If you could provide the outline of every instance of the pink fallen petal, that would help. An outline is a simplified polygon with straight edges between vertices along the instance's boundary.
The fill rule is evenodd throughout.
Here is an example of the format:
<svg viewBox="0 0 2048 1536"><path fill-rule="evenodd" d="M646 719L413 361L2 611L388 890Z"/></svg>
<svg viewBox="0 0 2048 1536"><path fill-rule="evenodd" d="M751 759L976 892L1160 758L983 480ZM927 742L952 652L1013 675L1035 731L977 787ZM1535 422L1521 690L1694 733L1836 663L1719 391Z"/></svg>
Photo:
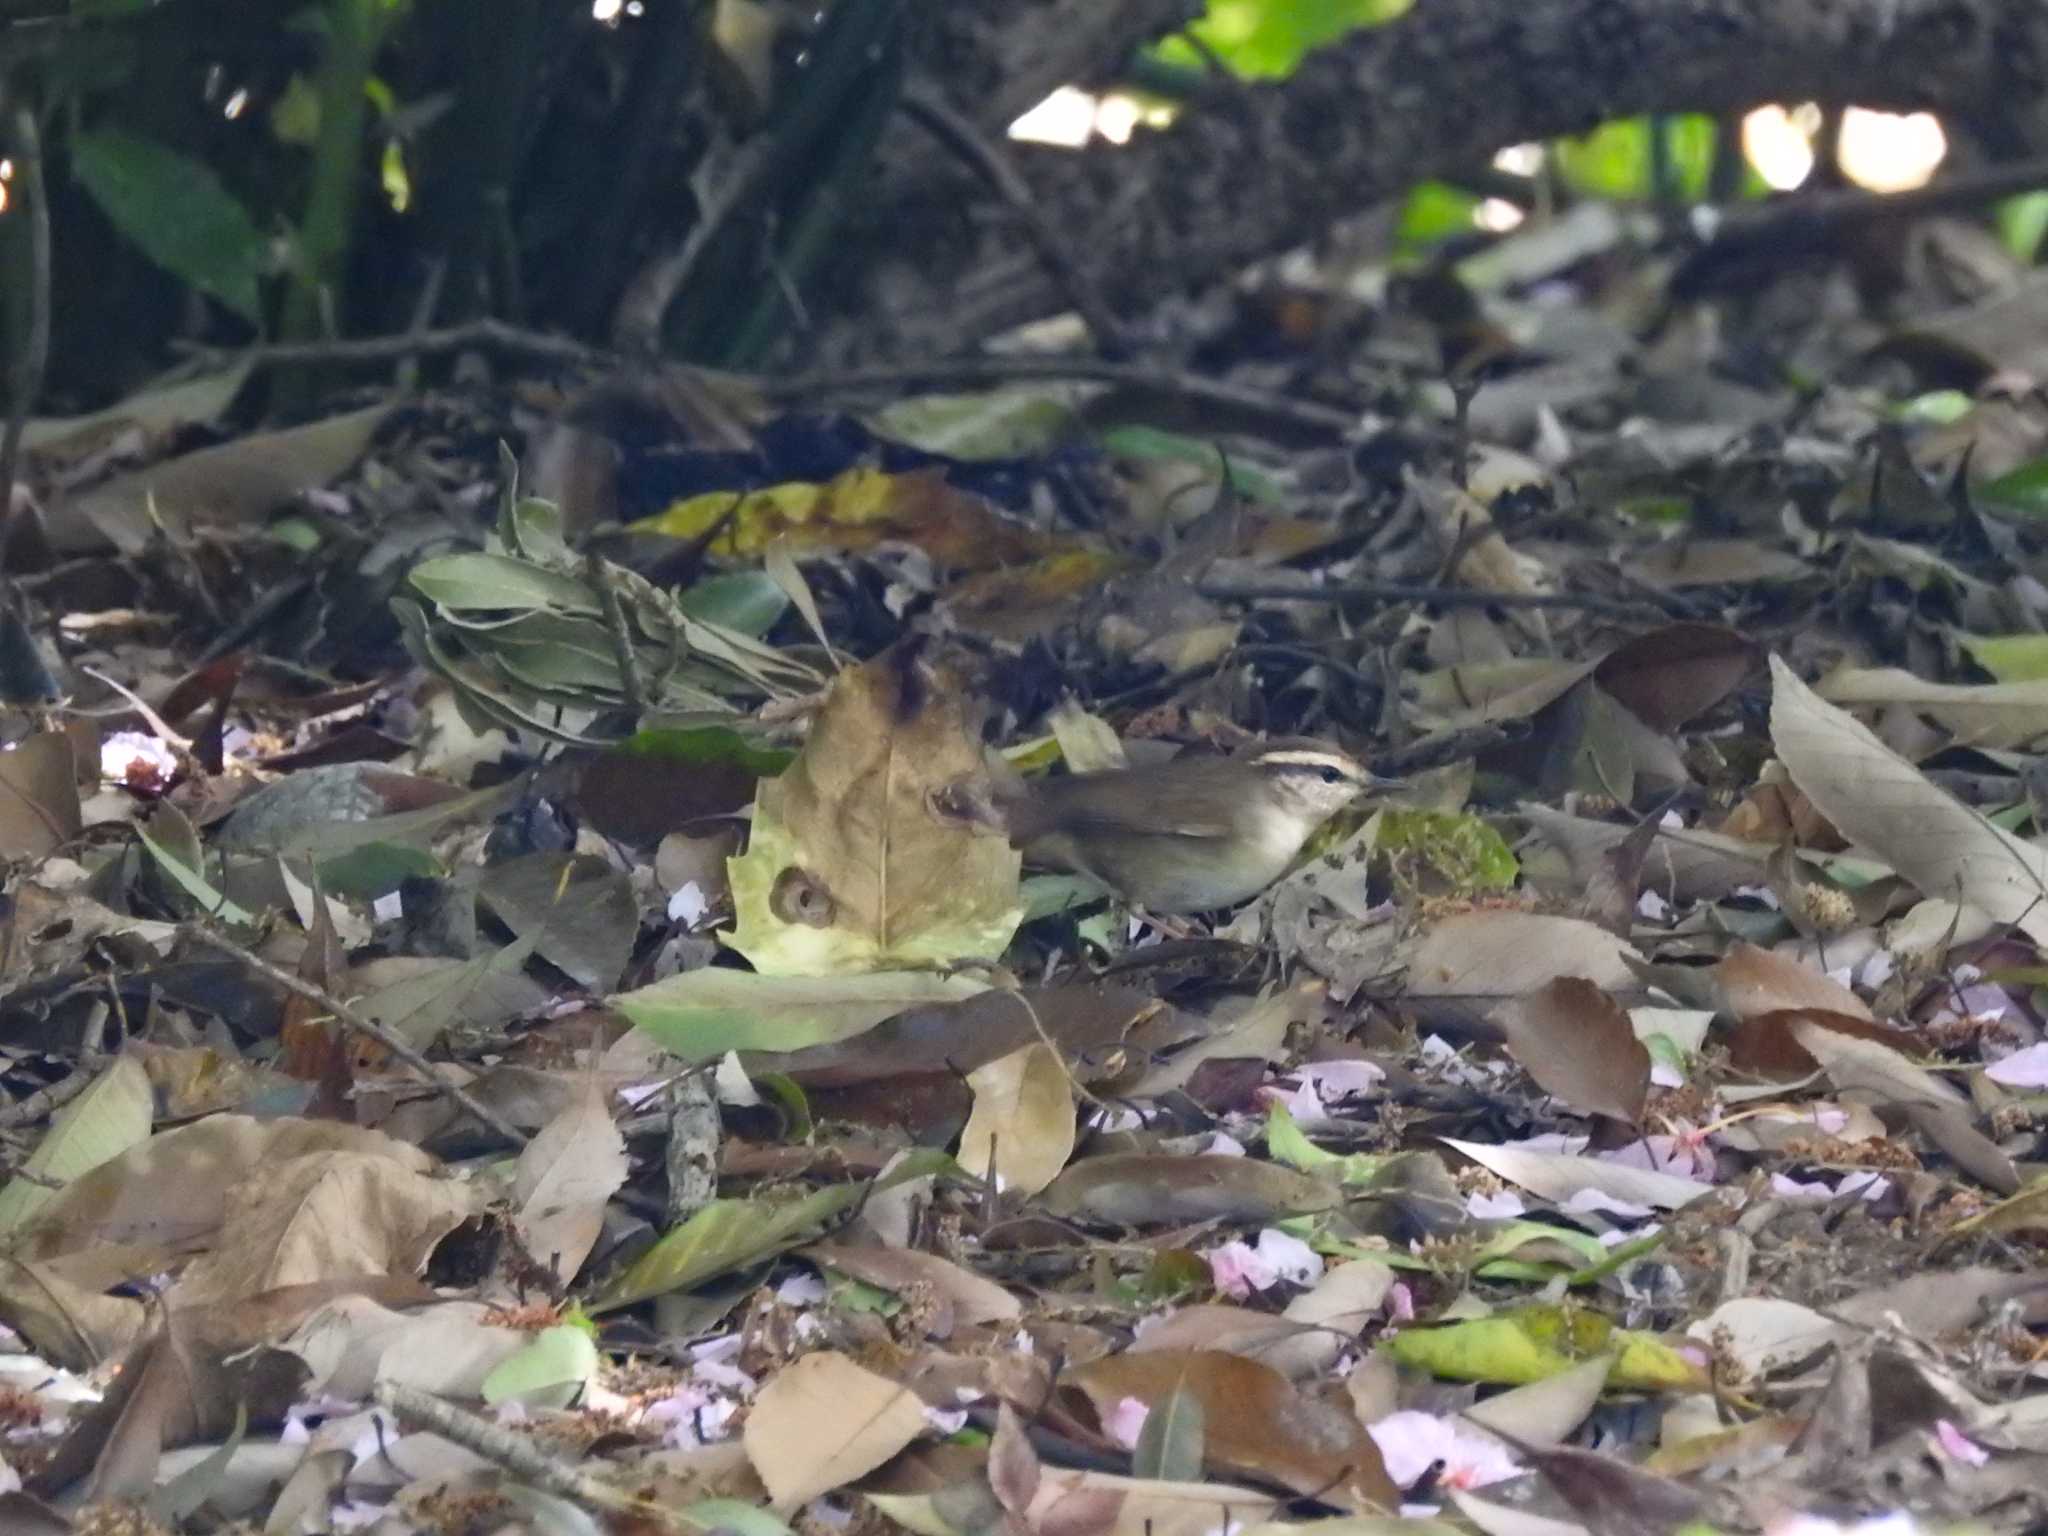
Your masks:
<svg viewBox="0 0 2048 1536"><path fill-rule="evenodd" d="M1992 1080L2007 1086L2033 1089L2048 1088L2048 1041L2024 1048L2007 1056L1985 1069L1985 1075Z"/></svg>
<svg viewBox="0 0 2048 1536"><path fill-rule="evenodd" d="M1124 1397L1117 1402L1103 1418L1102 1427L1106 1436L1129 1451L1135 1449L1150 1411L1148 1403L1134 1397Z"/></svg>
<svg viewBox="0 0 2048 1536"><path fill-rule="evenodd" d="M1983 1466L1989 1459L1988 1452L1971 1440L1951 1421L1943 1419L1935 1421L1935 1438L1941 1449L1952 1458L1971 1466Z"/></svg>
<svg viewBox="0 0 2048 1536"><path fill-rule="evenodd" d="M1279 1276L1250 1245L1240 1241L1231 1241L1203 1254L1210 1267L1212 1282L1219 1294L1237 1299L1243 1299L1274 1284Z"/></svg>
<svg viewBox="0 0 2048 1536"><path fill-rule="evenodd" d="M1388 1416L1367 1427L1380 1450L1389 1476L1400 1488L1410 1488L1435 1468L1437 1486L1470 1490L1521 1475L1522 1469L1501 1443L1454 1420L1406 1409Z"/></svg>

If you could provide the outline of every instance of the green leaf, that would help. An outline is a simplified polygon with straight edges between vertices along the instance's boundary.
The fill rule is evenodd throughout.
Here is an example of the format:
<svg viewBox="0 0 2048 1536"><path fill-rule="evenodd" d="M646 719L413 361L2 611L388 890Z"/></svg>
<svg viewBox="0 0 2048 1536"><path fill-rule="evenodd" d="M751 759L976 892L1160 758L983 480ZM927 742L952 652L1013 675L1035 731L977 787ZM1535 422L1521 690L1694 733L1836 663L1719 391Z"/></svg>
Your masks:
<svg viewBox="0 0 2048 1536"><path fill-rule="evenodd" d="M908 1009L926 1004L959 1001L987 990L986 982L965 976L945 976L929 971L868 972L835 976L766 975L705 966L611 998L612 1005L667 1050L692 1063L714 1060L733 1050L789 1051L848 1038Z"/></svg>
<svg viewBox="0 0 2048 1536"><path fill-rule="evenodd" d="M71 146L74 173L120 234L161 267L213 297L253 325L261 322L258 280L269 267L268 246L247 211L208 166L162 144L112 129L76 135Z"/></svg>
<svg viewBox="0 0 2048 1536"><path fill-rule="evenodd" d="M872 1182L834 1185L787 1203L750 1199L715 1200L665 1235L620 1275L590 1307L594 1313L612 1310L670 1291L687 1290L730 1271L768 1259L810 1239L830 1221L877 1193L904 1182L954 1168L951 1158L926 1148L908 1155L893 1169Z"/></svg>
<svg viewBox="0 0 2048 1536"><path fill-rule="evenodd" d="M623 755L658 759L691 766L712 763L730 763L759 778L779 775L796 756L792 750L759 746L737 731L727 727L715 726L690 729L658 728L640 730L613 749Z"/></svg>
<svg viewBox="0 0 2048 1536"><path fill-rule="evenodd" d="M2048 680L2048 634L2018 634L2006 636L1981 636L1958 632L1957 639L1973 660L2001 684Z"/></svg>
<svg viewBox="0 0 2048 1536"><path fill-rule="evenodd" d="M1511 888L1519 872L1519 863L1497 830L1476 815L1387 807L1377 838L1377 848L1394 856L1405 856L1427 865L1462 890Z"/></svg>
<svg viewBox="0 0 2048 1536"><path fill-rule="evenodd" d="M2010 198L1997 205L1994 218L2001 238L2016 260L2025 265L2034 264L2041 250L2044 236L2048 236L2048 191L2036 191Z"/></svg>
<svg viewBox="0 0 2048 1536"><path fill-rule="evenodd" d="M500 1362L485 1377L479 1390L483 1401L492 1406L515 1400L527 1406L554 1409L568 1408L595 1376L599 1361L597 1346L586 1329L563 1323L541 1331L527 1345Z"/></svg>
<svg viewBox="0 0 2048 1536"><path fill-rule="evenodd" d="M154 1119L154 1094L147 1072L135 1058L125 1055L117 1058L83 1093L56 1113L50 1128L15 1178L0 1188L0 1235L20 1227L63 1186L147 1139Z"/></svg>
<svg viewBox="0 0 2048 1536"><path fill-rule="evenodd" d="M1411 190L1403 206L1396 233L1396 246L1403 251L1425 250L1451 239L1471 234L1475 226L1475 214L1482 200L1475 194L1439 181L1420 183Z"/></svg>
<svg viewBox="0 0 2048 1536"><path fill-rule="evenodd" d="M766 634L790 607L789 598L763 570L755 569L716 575L697 582L677 596L679 608L689 617L758 638Z"/></svg>
<svg viewBox="0 0 2048 1536"><path fill-rule="evenodd" d="M389 841L371 842L319 863L320 883L331 894L369 902L398 889L407 877L435 877L443 872L441 863L430 850L416 845Z"/></svg>
<svg viewBox="0 0 2048 1536"><path fill-rule="evenodd" d="M793 1536L791 1528L767 1509L729 1498L713 1498L696 1501L676 1512L679 1518L705 1531L731 1532L735 1536Z"/></svg>
<svg viewBox="0 0 2048 1536"><path fill-rule="evenodd" d="M1335 41L1358 27L1379 24L1407 12L1412 0L1209 0L1206 16L1187 29L1236 73L1247 78L1281 78L1290 74L1309 51ZM1171 39L1158 50L1167 61L1184 64L1201 62L1200 52L1181 39Z"/></svg>
<svg viewBox="0 0 2048 1536"><path fill-rule="evenodd" d="M2048 514L2048 459L2037 459L2021 466L1977 488L1976 494L1979 499L2009 510L2033 516Z"/></svg>
<svg viewBox="0 0 2048 1536"><path fill-rule="evenodd" d="M250 925L256 921L251 914L225 897L198 871L187 865L157 841L138 824L135 829L139 838L154 857L158 865L177 887L193 900L200 911L221 921L238 925Z"/></svg>
<svg viewBox="0 0 2048 1536"><path fill-rule="evenodd" d="M902 399L874 413L869 422L878 434L934 454L968 462L1015 458L1050 450L1074 425L1077 409L1102 386L1082 383L1037 382L972 394L932 394Z"/></svg>
<svg viewBox="0 0 2048 1536"><path fill-rule="evenodd" d="M1142 425L1126 425L1109 430L1100 435L1103 449L1116 457L1142 461L1165 461L1191 463L1210 471L1220 471L1227 461L1213 442ZM1287 495L1272 477L1257 468L1234 458L1227 460L1231 488L1265 505L1279 505Z"/></svg>
<svg viewBox="0 0 2048 1536"><path fill-rule="evenodd" d="M574 614L595 615L601 611L592 590L582 581L509 556L469 551L423 561L408 574L409 585L444 608L457 612L499 610L558 609Z"/></svg>
<svg viewBox="0 0 2048 1536"><path fill-rule="evenodd" d="M1177 1390L1148 1411L1134 1449L1132 1472L1135 1477L1182 1483L1200 1482L1205 1443L1205 1417L1202 1403L1194 1393Z"/></svg>

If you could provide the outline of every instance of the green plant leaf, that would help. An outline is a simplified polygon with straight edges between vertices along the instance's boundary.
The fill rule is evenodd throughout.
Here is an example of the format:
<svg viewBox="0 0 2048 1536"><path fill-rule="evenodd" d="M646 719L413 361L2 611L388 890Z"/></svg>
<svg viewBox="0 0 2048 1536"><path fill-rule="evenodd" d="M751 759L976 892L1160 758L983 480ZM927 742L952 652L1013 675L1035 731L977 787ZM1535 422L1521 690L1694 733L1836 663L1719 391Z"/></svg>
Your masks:
<svg viewBox="0 0 2048 1536"><path fill-rule="evenodd" d="M1977 498L2008 510L2038 517L2048 513L2048 459L2035 459L1977 488Z"/></svg>
<svg viewBox="0 0 2048 1536"><path fill-rule="evenodd" d="M791 605L787 596L763 570L755 569L720 574L699 581L676 596L679 608L688 617L724 627L758 639L769 631Z"/></svg>
<svg viewBox="0 0 2048 1536"><path fill-rule="evenodd" d="M1201 1481L1205 1436L1205 1413L1199 1396L1187 1391L1176 1391L1150 1409L1143 1423L1134 1452L1132 1470L1135 1477L1172 1482L1194 1483Z"/></svg>
<svg viewBox="0 0 2048 1536"><path fill-rule="evenodd" d="M567 1408L595 1376L599 1361L597 1346L586 1329L562 1323L541 1331L524 1347L502 1361L486 1375L479 1390L484 1403L494 1406L514 1399L530 1407Z"/></svg>
<svg viewBox="0 0 2048 1536"><path fill-rule="evenodd" d="M253 325L261 322L258 279L269 268L268 246L245 208L207 165L161 144L112 129L79 134L72 143L73 171L119 233L161 267L213 297Z"/></svg>
<svg viewBox="0 0 2048 1536"><path fill-rule="evenodd" d="M615 1280L589 1309L594 1312L613 1310L670 1291L690 1289L720 1275L776 1255L805 1241L836 1217L877 1193L909 1180L955 1168L951 1158L930 1148L907 1154L894 1168L872 1181L829 1186L793 1201L777 1202L754 1199L722 1199L705 1206L660 1239Z"/></svg>
<svg viewBox="0 0 2048 1536"><path fill-rule="evenodd" d="M83 1093L56 1113L50 1128L17 1175L0 1189L0 1235L20 1227L62 1187L146 1139L153 1123L154 1092L147 1073L135 1057L124 1055L116 1059Z"/></svg>
<svg viewBox="0 0 2048 1536"><path fill-rule="evenodd" d="M986 982L963 975L944 976L932 971L867 972L833 976L764 975L716 967L702 967L611 998L611 1004L664 1048L692 1063L714 1060L732 1050L788 1051L848 1038L912 1007L963 1000L987 990Z"/></svg>
<svg viewBox="0 0 2048 1536"><path fill-rule="evenodd" d="M2020 634L2001 636L1980 636L1958 632L1957 639L1974 661L2000 683L2016 683L2048 680L2048 635Z"/></svg>

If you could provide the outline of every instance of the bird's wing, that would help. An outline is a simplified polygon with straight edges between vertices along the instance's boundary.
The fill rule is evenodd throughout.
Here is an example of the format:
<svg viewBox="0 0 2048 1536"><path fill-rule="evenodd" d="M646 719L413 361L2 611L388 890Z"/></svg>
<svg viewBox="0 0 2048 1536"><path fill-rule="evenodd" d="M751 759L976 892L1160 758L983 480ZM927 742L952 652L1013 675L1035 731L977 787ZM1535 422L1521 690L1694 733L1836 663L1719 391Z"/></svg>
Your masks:
<svg viewBox="0 0 2048 1536"><path fill-rule="evenodd" d="M1046 783L1034 809L1040 826L1048 830L1055 827L1078 838L1113 836L1172 836L1199 840L1222 839L1231 835L1232 825L1223 817L1196 812L1174 802L1182 797L1168 792L1137 803L1120 785L1113 802L1086 776Z"/></svg>

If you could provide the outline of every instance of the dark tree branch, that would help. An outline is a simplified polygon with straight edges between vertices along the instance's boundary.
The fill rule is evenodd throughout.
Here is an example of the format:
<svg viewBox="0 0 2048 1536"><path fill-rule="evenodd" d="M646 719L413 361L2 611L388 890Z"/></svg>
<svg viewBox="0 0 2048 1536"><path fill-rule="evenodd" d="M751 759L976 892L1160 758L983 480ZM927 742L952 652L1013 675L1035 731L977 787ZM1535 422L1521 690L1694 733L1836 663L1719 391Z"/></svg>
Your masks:
<svg viewBox="0 0 2048 1536"><path fill-rule="evenodd" d="M1652 111L1730 112L1769 101L1804 100L1945 111L1975 121L2006 113L2017 136L2041 141L2048 100L2048 8L2033 0L1428 0L1399 20L1313 54L1287 83L1248 86L1123 149L1019 156L1049 223L1077 242L1082 265L1113 308L1128 315L1171 289L1215 280L1315 236L1331 222L1428 177L1454 173L1509 143L1581 132L1602 121ZM892 236L862 296L825 335L827 358L871 357L879 344L895 355L926 356L955 350L1061 308L1061 289L1004 229L962 218L959 180L878 207L874 220Z"/></svg>

